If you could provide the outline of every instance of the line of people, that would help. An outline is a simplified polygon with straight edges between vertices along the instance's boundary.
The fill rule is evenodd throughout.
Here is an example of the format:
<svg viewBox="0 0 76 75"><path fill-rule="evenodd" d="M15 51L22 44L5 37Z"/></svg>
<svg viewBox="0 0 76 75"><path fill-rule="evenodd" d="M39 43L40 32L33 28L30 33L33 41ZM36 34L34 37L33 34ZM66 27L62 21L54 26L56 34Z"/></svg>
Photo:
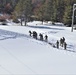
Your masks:
<svg viewBox="0 0 76 75"><path fill-rule="evenodd" d="M36 31L33 31L33 32L29 31L29 33L31 37L33 36L33 38L38 39L38 35ZM40 36L40 39L41 41L45 41L46 42L48 41L48 36L46 34L45 37L43 37L43 34L40 33L39 36ZM45 39L44 39L45 38Z"/></svg>
<svg viewBox="0 0 76 75"><path fill-rule="evenodd" d="M57 40L57 42L56 42L56 48L58 48L59 49L60 45L61 47L64 47L65 51L67 47L67 43L65 42L65 38L63 37L63 38L60 38L60 41ZM48 42L48 36L46 34L45 37L43 37L43 34L40 33L39 36L40 36L39 40L43 41ZM33 32L29 31L29 33L31 37L35 38L37 40L38 39L38 35L36 31L33 31ZM44 39L44 38L46 38ZM50 43L49 44L50 44Z"/></svg>
<svg viewBox="0 0 76 75"><path fill-rule="evenodd" d="M57 39L56 46L59 50L59 46L64 47L65 51L67 47L67 43L65 42L65 38L63 37L64 38L60 38L60 43Z"/></svg>

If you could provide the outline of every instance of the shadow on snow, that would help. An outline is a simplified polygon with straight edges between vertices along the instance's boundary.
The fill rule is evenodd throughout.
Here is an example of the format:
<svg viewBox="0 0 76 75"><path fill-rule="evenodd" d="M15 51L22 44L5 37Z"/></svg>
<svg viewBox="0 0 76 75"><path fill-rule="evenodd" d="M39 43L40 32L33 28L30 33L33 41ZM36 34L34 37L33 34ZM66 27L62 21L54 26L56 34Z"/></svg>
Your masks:
<svg viewBox="0 0 76 75"><path fill-rule="evenodd" d="M58 28L54 28L41 26L29 26L27 27L35 28L44 29L48 29L59 30L63 30L65 29Z"/></svg>
<svg viewBox="0 0 76 75"><path fill-rule="evenodd" d="M18 33L10 31L0 29L0 40L12 39L21 38L19 37L24 37L31 38L27 35Z"/></svg>

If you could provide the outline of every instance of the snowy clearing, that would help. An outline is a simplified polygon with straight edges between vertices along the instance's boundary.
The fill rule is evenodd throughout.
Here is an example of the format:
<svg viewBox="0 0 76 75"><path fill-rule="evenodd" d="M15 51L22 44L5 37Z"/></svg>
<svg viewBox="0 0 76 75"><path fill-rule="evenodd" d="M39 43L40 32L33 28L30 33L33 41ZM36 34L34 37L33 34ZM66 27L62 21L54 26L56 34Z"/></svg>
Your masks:
<svg viewBox="0 0 76 75"><path fill-rule="evenodd" d="M0 75L3 74L7 74L12 75L19 74L23 75L22 74L26 75L24 74L36 74L34 75L43 74L76 74L76 32L75 30L72 34L71 29L71 28L63 26L55 26L47 24L45 25L41 25L41 22L34 22L36 21L28 23L28 26L24 27L26 26L14 26L10 24L12 26L4 26L0 25ZM67 44L67 50L64 50L63 47L58 48L60 49L54 48L49 44L46 42L38 40L36 40L32 37L29 36L29 30L34 31L36 31L38 33L38 37L39 39L39 34L42 33L44 37L47 34L49 38L48 37L48 42L53 43L55 45L57 40L60 40L60 38L65 37Z"/></svg>

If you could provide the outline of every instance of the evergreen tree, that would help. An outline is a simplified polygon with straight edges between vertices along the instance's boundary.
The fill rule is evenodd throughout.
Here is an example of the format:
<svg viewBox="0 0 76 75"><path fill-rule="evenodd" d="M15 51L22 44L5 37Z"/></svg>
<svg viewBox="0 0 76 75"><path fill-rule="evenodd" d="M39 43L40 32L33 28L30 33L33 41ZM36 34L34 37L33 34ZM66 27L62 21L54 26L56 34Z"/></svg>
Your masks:
<svg viewBox="0 0 76 75"><path fill-rule="evenodd" d="M25 6L23 7L24 11L23 10L25 17L25 26L26 24L26 23L29 19L32 13L32 1L30 0L25 0L23 4Z"/></svg>
<svg viewBox="0 0 76 75"><path fill-rule="evenodd" d="M47 0L45 4L45 20L52 20L53 12L53 0Z"/></svg>
<svg viewBox="0 0 76 75"><path fill-rule="evenodd" d="M63 17L63 21L66 25L67 24L71 25L72 21L71 23L72 19L72 6L67 6L65 9L64 16Z"/></svg>
<svg viewBox="0 0 76 75"><path fill-rule="evenodd" d="M32 5L31 2L32 4L31 0L20 0L17 5L14 12L16 15L14 16L20 16L20 17L24 16L25 20L25 26L27 21L31 15L32 10L31 12L32 9Z"/></svg>
<svg viewBox="0 0 76 75"><path fill-rule="evenodd" d="M45 13L44 15L45 11L45 4L44 6L45 0L42 0L40 4L38 6L34 12L35 15L37 19L42 21L42 23L43 25L43 21L45 17Z"/></svg>
<svg viewBox="0 0 76 75"><path fill-rule="evenodd" d="M73 11L72 13L73 7L74 2L75 4L75 0L67 0L69 1L65 0L64 0L65 2L65 8L63 17L63 21L64 23L69 25L70 26L71 26L72 20L72 15Z"/></svg>
<svg viewBox="0 0 76 75"><path fill-rule="evenodd" d="M64 11L65 4L64 6L64 0L56 0L56 6L57 10L56 14L57 12L56 17L56 21L60 21L60 23L63 19Z"/></svg>

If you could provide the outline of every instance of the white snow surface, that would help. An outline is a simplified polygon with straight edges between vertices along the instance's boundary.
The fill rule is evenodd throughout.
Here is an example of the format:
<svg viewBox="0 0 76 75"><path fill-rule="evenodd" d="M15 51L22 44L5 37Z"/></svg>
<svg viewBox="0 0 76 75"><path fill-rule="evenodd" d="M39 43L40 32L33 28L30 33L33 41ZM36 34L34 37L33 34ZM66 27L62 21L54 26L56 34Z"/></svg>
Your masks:
<svg viewBox="0 0 76 75"><path fill-rule="evenodd" d="M11 75L17 75L15 74L23 75L21 74L26 75L30 75L28 74L36 75L47 74L45 75L50 74L62 74L66 75L67 74L72 74L70 75L76 74L76 31L72 32L71 33L71 28L62 26L55 26L47 24L48 25L43 25L39 24L42 22L34 22L36 21L28 23L28 26L15 26L17 25L13 26L14 25L8 26L4 26L0 25L0 75L4 74ZM48 42L55 44L57 40L60 40L60 38L65 37L67 44L67 50L63 50L65 49L61 47L59 49L55 48L54 48L46 42L34 39L34 38L29 36L29 30L34 31L36 31L38 33L38 37L39 39L39 34L42 33L44 37L47 34L49 38L48 37Z"/></svg>

